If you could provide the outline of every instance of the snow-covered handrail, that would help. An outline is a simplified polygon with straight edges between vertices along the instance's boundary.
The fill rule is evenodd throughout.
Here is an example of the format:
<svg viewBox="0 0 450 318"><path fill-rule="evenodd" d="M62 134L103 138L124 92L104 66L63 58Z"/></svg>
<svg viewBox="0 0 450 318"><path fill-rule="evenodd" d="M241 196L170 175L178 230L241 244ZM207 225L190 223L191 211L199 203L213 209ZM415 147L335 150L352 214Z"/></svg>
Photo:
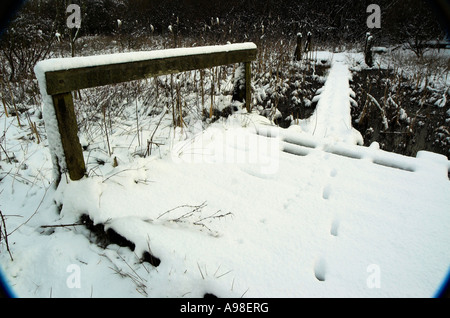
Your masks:
<svg viewBox="0 0 450 318"><path fill-rule="evenodd" d="M37 70L45 72L46 90L48 95L52 95L69 92L81 89L142 79L155 76L165 75L187 71L243 62L250 62L256 59L257 49L255 43L241 43L235 44L172 49L124 53L82 57L51 59L37 63Z"/></svg>
<svg viewBox="0 0 450 318"><path fill-rule="evenodd" d="M250 84L250 62L256 59L257 47L254 43L240 43L224 45L171 49L163 50L68 58L50 59L38 62L34 69L39 84L43 102L43 112L53 164L54 177L57 185L64 171L68 173L71 180L80 180L86 173L85 164L81 146L78 137L78 129L71 92L82 89L114 84L187 71L237 63L245 63L246 101L246 108L250 110L251 93Z"/></svg>

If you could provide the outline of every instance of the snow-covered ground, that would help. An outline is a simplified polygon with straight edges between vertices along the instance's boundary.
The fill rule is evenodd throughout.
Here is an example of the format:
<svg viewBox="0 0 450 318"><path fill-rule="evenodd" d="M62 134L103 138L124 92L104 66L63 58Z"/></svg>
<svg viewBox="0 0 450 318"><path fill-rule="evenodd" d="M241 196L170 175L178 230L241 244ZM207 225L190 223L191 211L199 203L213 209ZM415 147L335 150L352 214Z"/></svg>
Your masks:
<svg viewBox="0 0 450 318"><path fill-rule="evenodd" d="M171 116L156 115L141 119L140 125L151 134L158 125L154 140L160 144L149 157L132 157L129 150L137 135L118 132L110 138L119 166L113 167L113 158L94 151L85 151L90 177L76 182L63 178L58 190L53 188L51 159L47 143L25 143L21 141L30 132L18 127L14 117L2 118L9 154L14 154L14 160L1 160L0 209L5 218L11 255L7 252L5 239L1 240L1 267L16 296L24 297L203 297L207 292L222 297L434 297L448 274L450 261L450 185L447 173L450 166L445 156L420 151L415 159L378 150L376 142L370 148L357 146L360 136L354 132L348 119L352 93L348 87L348 69L343 56L335 55L314 116L287 129L279 129L264 117L242 111L204 127L201 122L188 128L174 129L170 126ZM134 250L113 244L101 249L84 226L76 225L85 213L97 224L103 224L134 243ZM162 262L156 267L140 260L146 251L157 257ZM348 106L337 110L333 105Z"/></svg>

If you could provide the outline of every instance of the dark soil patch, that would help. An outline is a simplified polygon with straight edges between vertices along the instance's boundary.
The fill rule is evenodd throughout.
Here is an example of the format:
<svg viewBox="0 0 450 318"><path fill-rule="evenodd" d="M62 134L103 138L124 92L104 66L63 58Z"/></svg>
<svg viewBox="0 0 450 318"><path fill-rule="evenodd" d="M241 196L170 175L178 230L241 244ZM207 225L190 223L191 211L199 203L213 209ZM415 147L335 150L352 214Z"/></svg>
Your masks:
<svg viewBox="0 0 450 318"><path fill-rule="evenodd" d="M357 107L352 107L352 124L362 135L364 139L364 145L368 146L375 141L380 144L380 148L388 151L415 157L418 151L425 150L449 156L450 152L450 137L448 123L446 119L450 116L446 115L450 107L450 102L446 103L444 107L439 107L434 103L442 96L442 92L438 92L431 87L423 88L405 78L395 74L390 70L373 69L353 72L353 81L349 84L356 94ZM385 112L387 127L383 121L382 110L372 101L371 95Z"/></svg>
<svg viewBox="0 0 450 318"><path fill-rule="evenodd" d="M110 228L105 231L105 226L102 224L98 224L94 225L93 221L89 217L89 216L85 214L80 217L80 222L93 234L94 242L101 247L104 248L111 244L115 244L124 247L128 247L131 251L135 251L135 244L112 229ZM142 256L141 259L142 262L147 262L156 267L161 263L160 259L156 257L147 251L145 251Z"/></svg>

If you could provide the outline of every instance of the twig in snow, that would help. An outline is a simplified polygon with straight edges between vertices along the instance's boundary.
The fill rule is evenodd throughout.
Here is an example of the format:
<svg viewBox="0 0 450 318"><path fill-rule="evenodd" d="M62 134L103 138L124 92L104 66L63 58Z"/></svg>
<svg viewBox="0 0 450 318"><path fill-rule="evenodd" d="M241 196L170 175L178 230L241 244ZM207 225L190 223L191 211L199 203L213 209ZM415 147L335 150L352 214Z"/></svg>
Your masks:
<svg viewBox="0 0 450 318"><path fill-rule="evenodd" d="M203 280L205 279L205 278L201 270L199 263L197 261L198 268L199 270Z"/></svg>
<svg viewBox="0 0 450 318"><path fill-rule="evenodd" d="M169 210L160 215L155 219L158 219L167 214L177 209L184 208L190 208L193 209L175 218L166 221L173 222L182 222L187 219L193 216L197 212L201 211L206 205L206 201L201 204L197 206L185 205L179 206ZM222 218L233 214L230 212L218 215L221 211L220 209L211 215L205 217L201 217L197 220L191 223L196 226L200 226L205 228L215 236L218 234L207 226L202 222L209 219Z"/></svg>
<svg viewBox="0 0 450 318"><path fill-rule="evenodd" d="M206 201L201 204L196 206L188 205L182 205L171 209L163 213L156 218L158 219L167 214L177 209L184 208L193 208L193 210L173 220L174 221L180 220L181 218L186 217L187 214L191 214L198 211L202 209L206 206Z"/></svg>
<svg viewBox="0 0 450 318"><path fill-rule="evenodd" d="M146 291L147 286L146 285L146 280L140 277L137 273L125 260L118 252L117 254L122 261L129 267L134 274L128 273L119 268L114 264L116 268L110 267L109 268L113 270L116 274L118 274L123 278L129 277L132 281L136 286L136 290L141 294L146 297L148 295Z"/></svg>
<svg viewBox="0 0 450 318"><path fill-rule="evenodd" d="M216 215L217 214L222 211L220 209L213 214L209 216L202 218L195 222L194 223L194 224L199 225L203 225L203 224L199 222L201 222L208 219L212 219L225 217L229 215L234 215L230 212L224 214Z"/></svg>
<svg viewBox="0 0 450 318"><path fill-rule="evenodd" d="M118 252L118 251L116 252L119 257L131 270L136 276L137 277L141 280L139 281L146 281L140 277L138 273L134 270Z"/></svg>
<svg viewBox="0 0 450 318"><path fill-rule="evenodd" d="M103 183L114 176L120 173L128 171L136 171L140 169L141 168L138 168L134 169L124 169L117 172L104 179L102 182Z"/></svg>
<svg viewBox="0 0 450 318"><path fill-rule="evenodd" d="M247 289L241 296L242 299L247 292L248 292L249 288L247 288Z"/></svg>
<svg viewBox="0 0 450 318"><path fill-rule="evenodd" d="M3 236L4 237L7 250L10 256L11 261L13 261L13 258L9 247L8 238L8 234L6 229L6 225L4 217L0 209L0 215L3 227L3 229L4 235L2 232L0 226L0 242L1 240L1 236Z"/></svg>
<svg viewBox="0 0 450 318"><path fill-rule="evenodd" d="M160 125L162 121L162 120L168 112L168 110L166 110L162 115L160 118L158 123L151 136L150 140L147 140L147 150L145 156L144 154L144 158L151 155L151 145L156 144L159 148L160 144L156 143L153 142L153 138Z"/></svg>
<svg viewBox="0 0 450 318"><path fill-rule="evenodd" d="M68 227L84 225L85 224L79 223L74 223L70 224L63 224L49 225L45 225L39 226L42 228L49 228L64 227Z"/></svg>
<svg viewBox="0 0 450 318"><path fill-rule="evenodd" d="M9 164L10 163L12 162L12 160L8 155L6 151L2 145L0 143L0 146L2 150L5 154L7 158Z"/></svg>
<svg viewBox="0 0 450 318"><path fill-rule="evenodd" d="M137 133L138 145L140 148L141 144L141 141L139 135L139 120L138 103L138 98L136 98L135 100L135 104L136 120L136 127Z"/></svg>
<svg viewBox="0 0 450 318"><path fill-rule="evenodd" d="M108 133L106 119L106 105L103 105L102 108L103 117L104 121L104 125L105 133L107 142L109 157L112 154L110 145Z"/></svg>
<svg viewBox="0 0 450 318"><path fill-rule="evenodd" d="M228 274L234 270L230 270L218 276L216 276L216 278L220 278Z"/></svg>

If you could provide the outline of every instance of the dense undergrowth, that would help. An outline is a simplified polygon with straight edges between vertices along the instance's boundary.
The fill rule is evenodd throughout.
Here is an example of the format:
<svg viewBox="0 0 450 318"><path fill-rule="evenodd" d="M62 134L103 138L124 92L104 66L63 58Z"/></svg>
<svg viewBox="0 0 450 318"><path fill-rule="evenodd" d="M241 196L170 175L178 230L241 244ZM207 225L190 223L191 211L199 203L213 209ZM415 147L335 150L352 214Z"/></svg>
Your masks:
<svg viewBox="0 0 450 318"><path fill-rule="evenodd" d="M431 55L419 60L414 57L406 58L395 53L392 66L353 71L353 79L351 86L356 94L357 106L352 108L353 126L360 131L364 138L365 145L369 145L376 140L382 149L414 157L419 150L426 150L450 156L450 135L449 131L450 111L448 80L448 74L450 63L448 53L436 51Z"/></svg>

